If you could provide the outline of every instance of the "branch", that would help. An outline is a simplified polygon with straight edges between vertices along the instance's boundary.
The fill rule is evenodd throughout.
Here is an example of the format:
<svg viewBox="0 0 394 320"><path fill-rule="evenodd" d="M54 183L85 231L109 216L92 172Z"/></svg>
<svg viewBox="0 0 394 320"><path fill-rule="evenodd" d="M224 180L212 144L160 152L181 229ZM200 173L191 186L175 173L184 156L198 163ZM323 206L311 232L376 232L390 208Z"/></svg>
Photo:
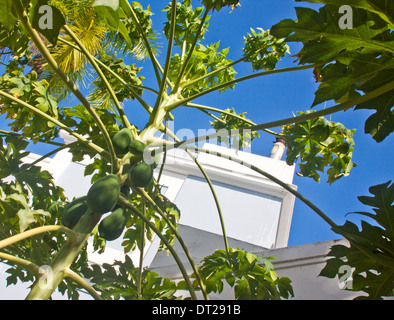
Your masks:
<svg viewBox="0 0 394 320"><path fill-rule="evenodd" d="M104 125L101 120L98 116L85 97L78 89L75 85L70 79L60 68L55 60L52 56L44 43L41 39L37 32L31 25L29 21L27 13L25 12L20 0L12 0L13 6L18 16L26 31L28 32L37 48L50 66L53 70L59 77L69 88L78 99L82 103L86 109L91 115L95 122L99 127L103 134L110 154L111 160L112 170L116 172L118 166L113 145L108 133Z"/></svg>
<svg viewBox="0 0 394 320"><path fill-rule="evenodd" d="M297 71L315 68L318 65L305 65L307 66L302 66L287 68L278 69L270 71L265 71L245 76L223 83L219 85L196 94L190 97L182 99L171 105L167 105L167 111L171 111L180 106L184 105L188 102L210 93L243 81L249 80L258 77L267 76L267 75L283 73L288 72ZM193 81L185 85L184 88L194 83L197 80L193 80ZM209 74L203 76L203 78L207 77Z"/></svg>
<svg viewBox="0 0 394 320"><path fill-rule="evenodd" d="M394 81L389 83L364 95L332 107L318 111L305 114L298 116L252 126L248 127L239 128L235 130L227 130L228 136L230 137L235 136L245 131L249 132L254 131L262 130L305 121L319 117L329 115L341 111L345 111L359 104L369 101L394 89ZM181 142L173 144L172 146L167 146L168 150L184 145L186 145L200 141L205 141L208 139L213 139L223 135L224 129L219 132L205 135L185 140ZM160 147L156 152L156 154L160 151Z"/></svg>
<svg viewBox="0 0 394 320"><path fill-rule="evenodd" d="M83 44L68 26L64 25L63 27L85 55L96 71L99 76L103 81L109 93L113 100L125 127L129 128L133 133L133 128L135 131L135 127L130 124L126 116L112 87L102 71L98 66L95 59L93 57Z"/></svg>
<svg viewBox="0 0 394 320"><path fill-rule="evenodd" d="M208 15L208 8L205 8L205 11L197 32L194 41L189 50L188 54L186 58L183 62L181 70L176 81L175 85L173 89L173 92L177 92L178 88L187 66L193 54L194 49L198 41L198 39L200 35Z"/></svg>
<svg viewBox="0 0 394 320"><path fill-rule="evenodd" d="M39 276L40 272L40 267L33 263L24 259L17 257L14 256L9 254L3 253L0 252L0 259L1 259L13 262L23 267L27 270L31 272L36 276Z"/></svg>
<svg viewBox="0 0 394 320"><path fill-rule="evenodd" d="M158 112L158 109L163 98L164 89L166 86L166 80L168 73L171 58L173 46L174 38L176 23L176 0L172 0L172 5L171 18L170 25L171 23L170 33L169 37L165 64L162 79L160 85L159 94L156 101L153 111L149 119L148 124L156 122L155 121L155 119Z"/></svg>
<svg viewBox="0 0 394 320"><path fill-rule="evenodd" d="M183 264L181 260L171 244L167 240L150 220L142 213L131 203L122 196L120 196L119 200L119 204L123 205L126 208L130 210L144 221L147 225L163 242L171 253L179 268L182 274L187 286L191 296L192 300L197 300L194 289L189 277Z"/></svg>
<svg viewBox="0 0 394 320"><path fill-rule="evenodd" d="M71 241L76 241L79 237L79 235L72 230L68 228L63 226L52 225L48 225L46 226L38 227L21 233L0 241L0 249L4 248L15 243L33 236L46 232L56 231L65 233L69 236Z"/></svg>
<svg viewBox="0 0 394 320"><path fill-rule="evenodd" d="M99 294L94 290L88 282L76 273L70 269L68 268L64 270L64 275L69 278L76 282L76 283L80 285L96 300L103 300Z"/></svg>
<svg viewBox="0 0 394 320"><path fill-rule="evenodd" d="M4 91L0 90L0 95L12 100L17 103L27 108L49 121L55 124L82 142L86 144L91 148L100 154L104 155L109 156L109 153L100 147L93 143L89 141L80 135L76 133L68 127L56 119L52 117L31 105L19 99Z"/></svg>

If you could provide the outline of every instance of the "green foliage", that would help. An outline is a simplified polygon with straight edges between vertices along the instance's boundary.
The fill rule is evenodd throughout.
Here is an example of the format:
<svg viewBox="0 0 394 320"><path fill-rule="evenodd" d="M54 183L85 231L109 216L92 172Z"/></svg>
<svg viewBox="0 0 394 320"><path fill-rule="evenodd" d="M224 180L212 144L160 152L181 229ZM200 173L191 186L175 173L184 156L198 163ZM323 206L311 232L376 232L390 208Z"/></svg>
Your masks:
<svg viewBox="0 0 394 320"><path fill-rule="evenodd" d="M106 300L117 300L121 299L128 300L172 300L179 299L175 294L176 290L184 288L167 278L161 278L157 273L148 270L144 270L141 275L139 268L134 267L133 263L129 256L125 255L125 261L115 261L113 265L107 264L103 264L102 266L94 265L83 270L83 275L94 283L94 288L101 293L102 298ZM139 277L141 277L141 284L140 293L138 287Z"/></svg>
<svg viewBox="0 0 394 320"><path fill-rule="evenodd" d="M177 1L176 8L176 24L175 31L174 44L181 47L185 43L187 47L184 49L188 50L198 35L198 40L202 40L205 34L208 30L210 16L207 16L199 34L198 33L201 23L203 23L202 18L204 7L200 7L193 9L191 4L191 0L186 0L181 3ZM170 24L168 20L165 24L163 31L168 40L169 36ZM170 20L171 14L171 5L167 5L163 10L167 15L167 19Z"/></svg>
<svg viewBox="0 0 394 320"><path fill-rule="evenodd" d="M13 56L17 58L28 54L27 52L29 49L29 40L27 36L21 31L20 24L19 22L15 22L10 29L5 28L3 24L0 24L0 50L4 50L7 48L11 50Z"/></svg>
<svg viewBox="0 0 394 320"><path fill-rule="evenodd" d="M289 48L284 39L277 39L270 34L270 30L265 31L261 28L257 28L258 33L253 29L251 29L251 33L244 37L245 44L244 51L245 62L251 62L252 64L253 71L262 70L262 69L266 71L275 69L277 62L288 53L290 53Z"/></svg>
<svg viewBox="0 0 394 320"><path fill-rule="evenodd" d="M101 59L108 67L125 81L132 87L135 86L134 92L139 96L143 94L143 89L141 88L143 77L138 75L142 68L138 68L133 64L129 65L125 64L124 60L113 55L112 56L103 58L103 56ZM113 100L107 90L104 81L98 76L95 81L93 81L92 91L88 98L97 108L110 109L115 110L115 105ZM119 81L113 74L106 70L103 70L104 74L111 85L119 102L123 102L128 99L133 100L135 99L135 95L129 89L119 82Z"/></svg>
<svg viewBox="0 0 394 320"><path fill-rule="evenodd" d="M59 9L55 7L50 5L48 0L38 0L33 7L31 11L30 19L33 27L38 30L41 34L45 36L48 41L53 45L56 45L58 38L60 30L66 22L63 15ZM52 11L44 10L44 12L40 12L40 8L45 5ZM44 28L41 27L44 23Z"/></svg>
<svg viewBox="0 0 394 320"><path fill-rule="evenodd" d="M215 73L218 69L231 63L232 61L226 58L229 52L228 48L219 51L220 42L218 42L207 46L200 44L196 47L190 60L188 66L184 75L180 82L180 86L184 89L181 92L182 96L186 98L202 92L206 90L228 82L234 80L236 73L232 67L226 68ZM174 82L178 79L179 71L183 63L182 56L175 53L171 60L170 67L170 71L168 75L169 79ZM223 92L229 88L233 89L235 85L232 84L227 86L220 88L219 92ZM203 76L208 75L207 78Z"/></svg>
<svg viewBox="0 0 394 320"><path fill-rule="evenodd" d="M352 280L351 285L346 287L347 290L362 291L368 295L359 296L359 299L371 299L375 300L394 296L394 248L393 244L394 234L394 208L393 204L394 198L394 185L389 182L371 187L369 190L373 196L361 196L358 198L363 204L373 208L374 213L366 212L356 212L372 220L372 224L362 220L361 223L361 230L353 223L348 221L342 226L332 229L337 233L345 237L351 241L349 247L341 245L334 245L327 255L329 258L325 267L319 275L331 278L337 276L341 277L340 266L348 266L352 268ZM359 251L359 245L363 248L365 252Z"/></svg>
<svg viewBox="0 0 394 320"><path fill-rule="evenodd" d="M63 209L66 204L63 189L55 185L51 174L38 166L29 164L26 158L30 153L24 151L28 143L22 139L11 135L0 135L0 240L19 234L24 231L47 225L60 224ZM20 258L26 259L39 266L47 265L57 253L66 239L63 234L52 234L44 233L2 249L2 251ZM32 273L24 271L22 266L12 266L13 262L7 261L10 268L6 270L7 278L7 286L21 282L32 282L34 278ZM67 291L69 295L75 298L79 297L76 284L65 280L59 285L59 290L64 293ZM72 267L77 270L88 262L83 249L79 258Z"/></svg>
<svg viewBox="0 0 394 320"><path fill-rule="evenodd" d="M349 0L345 2L354 6L354 29L342 29L337 25L341 16L338 10L343 3L336 0L309 1L326 4L318 11L306 8L296 8L297 20L284 20L270 30L252 29L244 39L243 55L234 61L229 59L231 50L220 48L220 42L207 44L203 42L211 17L208 12L231 6L231 10L240 5L238 0L202 0L199 8L190 0L172 2L176 7L166 6L163 11L169 20L164 25L163 34L178 48L168 48L164 69L156 57L160 46L156 41L158 34L153 32L150 7L124 0L49 1L45 0L0 0L0 50L10 49L14 58L7 60L6 72L0 80L0 114L5 114L12 132L1 131L0 140L0 240L39 226L60 225L67 212L68 201L49 173L36 165L24 163L28 141L49 143L68 150L75 162L91 159L83 174L92 175L89 204L99 215L78 217L75 232L92 233L94 249L102 253L105 249L105 236L98 225L100 214L116 209L123 213L130 208L118 226L103 220L100 226L119 227L114 237L123 233L122 245L126 260L100 266L89 266L84 239L72 239L79 244L70 246L63 234L41 234L5 248L4 252L27 260L37 265L61 265L59 290L74 299L78 297L77 287L87 285L63 279L65 269L69 268L91 280L103 299L181 299L178 290L188 290L191 296L206 283L207 292L222 292L225 282L234 289L235 299L287 299L294 296L290 279L276 276L270 258L263 258L239 249L219 250L203 259L199 270L189 258L196 279L192 285L173 246L180 237L176 228L181 213L175 204L161 194L159 182L152 175L152 167L142 170L147 181L140 183L128 175L134 164L141 163L141 149L125 147L121 156L114 154L116 147L115 134L125 127L141 145L149 147L159 130L167 134L163 123L174 109L187 105L203 111L214 119L211 123L215 130L247 129L255 125L243 113L237 114L234 109L222 110L189 102L214 91L222 93L239 82L259 76L276 73L276 64L290 51L287 42L300 41L304 46L297 56L300 64L314 64L315 79L320 83L313 106L332 100L341 103L379 89L393 80L393 4L383 1ZM338 266L346 262L355 268L354 289L366 291L372 299L392 294L393 237L392 216L393 186L388 183L370 188L375 197L359 197L362 203L373 206L376 214L360 213L378 222L382 228L362 222L362 232L351 222L332 229L350 240L351 248L336 247L329 253L332 257L321 275L336 275ZM355 165L352 161L354 131L321 117L312 117L307 121L284 125L279 135L288 143L287 161L290 165L300 159L300 175L311 177L317 181L326 169L329 184L348 174ZM172 254L185 280L176 283L153 272L134 266L127 253L144 249L145 240L152 241L156 232L161 238L160 249ZM365 130L377 141L383 141L393 130L392 91L357 105L356 109L366 108L377 111L366 121ZM146 126L139 130L129 123L122 107L126 100L137 102L150 114ZM148 56L151 60L159 89L142 86L141 67L126 63L120 55L140 63ZM40 30L38 7L49 3L54 13L55 29ZM77 141L66 146L55 142L59 130L54 121L71 131ZM9 268L8 284L33 280L33 276L22 271L21 267ZM245 130L230 143L243 147L260 135L254 130ZM237 79L233 66L242 62L251 63L253 71L265 70ZM92 74L87 99L78 87L86 74ZM72 91L81 103L59 107L68 92ZM115 187L96 188L108 176L116 177ZM156 95L153 106L143 95L147 90ZM63 72L74 82L75 87L58 75ZM16 17L27 14L32 26ZM32 41L32 28L39 32L40 38ZM97 63L107 81L98 76L100 70L90 59ZM68 35L59 31L66 22ZM52 61L43 47L47 47L56 63ZM217 118L207 111L220 112ZM313 114L300 112L304 117ZM27 74L27 66L34 68Z"/></svg>
<svg viewBox="0 0 394 320"><path fill-rule="evenodd" d="M394 66L393 61L394 43L390 13L393 6L391 2L379 1L378 5L372 5L367 1L321 1L309 1L327 4L320 8L318 12L309 8L296 8L297 20L284 20L271 28L271 32L275 37L285 38L287 42L297 41L303 43L303 48L297 55L300 64L311 63L319 64L315 71L317 81L321 83L317 91L313 106L331 100L338 102L343 102L357 96L362 92L366 94L394 80ZM392 98L393 90L374 99L358 105L355 109L369 109L377 111L367 119L365 126L365 132L370 134L377 142L383 141L394 129L393 103ZM340 15L339 7L346 4L353 5L353 28L339 28Z"/></svg>
<svg viewBox="0 0 394 320"><path fill-rule="evenodd" d="M353 137L356 129L351 130L347 129L340 123L335 123L322 117L319 117L306 121L282 127L282 137L285 141L287 146L286 155L287 153L286 161L289 165L293 165L298 158L300 161L299 165L300 171L296 175L313 178L317 182L321 181L319 172L324 172L327 167L328 183L332 183L345 176L349 175L351 169L357 165L352 162L352 156L355 144ZM298 114L304 114L302 111Z"/></svg>
<svg viewBox="0 0 394 320"><path fill-rule="evenodd" d="M289 279L285 277L278 277L274 271L273 264L269 261L274 258L262 258L258 256L242 250L231 248L229 254L224 250L217 250L211 255L204 258L201 263L199 270L206 282L207 292L214 292L219 293L223 291L225 281L229 286L234 288L235 299L240 300L279 300L282 298L287 299L294 294Z"/></svg>
<svg viewBox="0 0 394 320"><path fill-rule="evenodd" d="M227 113L222 113L219 118L211 122L211 125L217 132L221 130L236 130L240 128L246 128L251 126L250 121L246 118L245 113L237 114L233 108L231 109L226 109L225 112ZM250 147L251 142L256 138L261 136L255 131L248 132L245 130L230 141L225 141L228 147L232 147L236 149L246 148ZM218 143L223 142L222 137L218 137ZM238 116L236 117L232 116L232 114Z"/></svg>
<svg viewBox="0 0 394 320"><path fill-rule="evenodd" d="M219 11L222 10L220 9L227 6L231 6L231 10L233 10L236 6L240 6L239 1L240 0L202 0L202 2L205 6L206 8Z"/></svg>
<svg viewBox="0 0 394 320"><path fill-rule="evenodd" d="M21 100L28 103L41 111L50 115L57 120L58 116L58 111L57 102L48 92L48 82L44 80L38 81L33 81L29 75L24 76L23 71L25 62L20 60L12 60L7 66L6 71L0 79L0 89L5 90ZM57 136L58 130L52 122L43 121L43 119L30 110L4 97L0 97L0 103L4 105L0 108L0 114L6 114L6 118L14 120L8 124L13 132L22 132L25 137L32 139L35 143L40 139L44 139L48 141Z"/></svg>
<svg viewBox="0 0 394 320"><path fill-rule="evenodd" d="M13 28L17 22L16 14L15 13L13 9L12 2L12 0L4 0L0 1L0 22L5 28L9 30Z"/></svg>

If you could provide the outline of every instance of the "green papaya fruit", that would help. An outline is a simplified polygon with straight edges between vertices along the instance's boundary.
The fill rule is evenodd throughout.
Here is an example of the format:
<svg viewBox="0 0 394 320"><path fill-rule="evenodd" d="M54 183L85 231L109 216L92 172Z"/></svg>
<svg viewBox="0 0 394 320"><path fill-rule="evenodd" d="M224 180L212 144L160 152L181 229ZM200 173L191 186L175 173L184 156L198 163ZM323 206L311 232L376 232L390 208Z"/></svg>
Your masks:
<svg viewBox="0 0 394 320"><path fill-rule="evenodd" d="M152 180L153 176L153 168L151 165L144 162L140 162L131 168L129 175L131 183L135 186L139 187L144 188L149 185Z"/></svg>
<svg viewBox="0 0 394 320"><path fill-rule="evenodd" d="M132 140L128 147L130 152L136 155L137 154L142 154L144 151L146 147L146 146L143 142L136 140Z"/></svg>
<svg viewBox="0 0 394 320"><path fill-rule="evenodd" d="M87 194L87 202L89 207L94 213L101 214L107 213L113 209L117 203L120 195L120 188L121 190L120 180L117 176L113 174L109 174L95 182L90 188Z"/></svg>
<svg viewBox="0 0 394 320"><path fill-rule="evenodd" d="M67 205L64 209L62 216L62 224L67 227L71 229L75 228L74 227L85 212L87 211L88 207L87 200L87 196L83 196L76 199Z"/></svg>
<svg viewBox="0 0 394 320"><path fill-rule="evenodd" d="M119 131L112 137L112 141L114 146L115 151L118 155L122 155L127 154L130 143L135 140L133 140L132 132L127 128L124 128Z"/></svg>
<svg viewBox="0 0 394 320"><path fill-rule="evenodd" d="M106 217L99 223L98 229L98 233L100 237L108 241L116 240L122 233L126 225L128 218L127 210L122 207L119 207Z"/></svg>

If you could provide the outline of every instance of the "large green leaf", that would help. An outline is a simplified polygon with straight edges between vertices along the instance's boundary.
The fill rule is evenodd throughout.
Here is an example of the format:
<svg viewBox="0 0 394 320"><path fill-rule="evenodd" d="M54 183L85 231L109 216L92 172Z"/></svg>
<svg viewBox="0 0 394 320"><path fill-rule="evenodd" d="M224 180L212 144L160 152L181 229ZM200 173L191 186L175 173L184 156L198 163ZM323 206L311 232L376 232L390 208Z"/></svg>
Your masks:
<svg viewBox="0 0 394 320"><path fill-rule="evenodd" d="M309 2L326 3L318 11L308 8L296 8L297 20L286 19L271 28L271 33L277 37L284 37L286 42L295 41L303 43L303 48L297 55L300 64L312 63L318 65L314 71L317 81L321 83L312 106L331 100L340 103L347 101L363 93L367 94L393 81L394 77L394 33L392 29L392 2L380 1L375 5L371 1L355 0L339 1L325 0ZM378 142L382 141L394 130L393 91L358 105L355 109L371 109L376 111L365 123L365 132L370 134ZM341 5L354 5L352 12L353 24L352 28L341 28L339 24L341 17L340 9Z"/></svg>
<svg viewBox="0 0 394 320"><path fill-rule="evenodd" d="M299 55L300 63L307 63L326 62L334 59L337 55L345 50L350 51L359 50L363 53L381 51L386 51L394 54L394 42L393 37L387 24L377 17L363 10L355 10L354 15L354 27L350 29L343 29L339 27L339 21L341 17L338 6L330 5L326 5L318 11L308 8L301 7L296 8L297 20L286 19L271 28L271 33L278 38L286 38L286 42L293 41L301 41L305 44L303 50Z"/></svg>
<svg viewBox="0 0 394 320"><path fill-rule="evenodd" d="M199 268L199 272L205 279L207 292L222 292L224 285L224 281L234 288L235 299L240 300L272 300L287 299L294 294L290 280L286 277L278 277L274 271L272 263L269 261L274 258L270 257L262 258L256 255L240 249L229 248L229 252L218 249L213 254L208 256L203 259Z"/></svg>
<svg viewBox="0 0 394 320"><path fill-rule="evenodd" d="M368 294L361 298L376 299L381 299L385 297L394 295L394 248L393 244L394 234L394 185L389 182L371 187L369 190L373 196L363 196L359 197L360 202L366 205L373 207L375 214L368 212L356 212L373 220L374 225L362 220L361 223L361 230L353 223L348 221L342 226L333 228L334 231L350 240L350 246L338 245L333 246L327 256L332 258L328 259L326 265L319 275L332 278L338 275L341 279L341 267L352 268L352 284L347 289L355 291L362 291Z"/></svg>
<svg viewBox="0 0 394 320"><path fill-rule="evenodd" d="M131 40L129 36L129 33L123 20L121 19L125 17L125 13L119 5L119 0L96 0L94 4L95 11L99 17L105 24L110 30L117 31L121 33L124 39L130 46Z"/></svg>
<svg viewBox="0 0 394 320"><path fill-rule="evenodd" d="M94 283L94 288L101 293L102 299L115 300L123 299L126 300L170 300L181 299L175 295L175 291L184 289L182 284L177 284L168 278L163 278L153 271L145 270L141 271L133 265L132 261L128 255L125 255L125 262L116 261L111 265L106 263L101 266L95 265L83 269L83 275ZM138 280L140 276L142 277L140 295L138 291Z"/></svg>
<svg viewBox="0 0 394 320"><path fill-rule="evenodd" d="M355 8L365 9L366 10L374 13L380 16L384 20L389 23L391 28L394 29L394 1L378 0L345 0L347 1L341 0L296 0L294 1L303 2L320 3L340 5L348 5Z"/></svg>
<svg viewBox="0 0 394 320"><path fill-rule="evenodd" d="M111 8L113 11L117 11L119 7L119 0L95 0L93 5L96 6L105 6Z"/></svg>
<svg viewBox="0 0 394 320"><path fill-rule="evenodd" d="M7 29L12 29L16 23L18 19L14 16L12 8L13 8L12 4L12 0L0 0L0 23L4 25Z"/></svg>
<svg viewBox="0 0 394 320"><path fill-rule="evenodd" d="M319 117L314 119L282 127L283 137L287 145L286 156L286 160L289 165L293 165L299 159L300 172L296 175L309 177L318 182L320 181L320 176L319 172L323 173L327 167L328 181L330 184L345 176L349 175L351 169L357 165L351 161L355 144L353 137L356 129L351 130L347 129L340 123L336 123L327 120L323 117ZM304 114L300 111L299 114Z"/></svg>

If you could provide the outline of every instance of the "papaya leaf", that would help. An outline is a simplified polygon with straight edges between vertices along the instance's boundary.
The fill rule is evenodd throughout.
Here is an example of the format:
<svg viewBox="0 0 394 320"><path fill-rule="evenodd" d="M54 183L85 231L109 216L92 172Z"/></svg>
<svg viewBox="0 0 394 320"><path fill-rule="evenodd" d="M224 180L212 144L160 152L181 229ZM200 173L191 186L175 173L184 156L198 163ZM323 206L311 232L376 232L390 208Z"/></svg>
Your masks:
<svg viewBox="0 0 394 320"><path fill-rule="evenodd" d="M176 6L177 6L176 10L177 14L175 24L176 22L176 32L174 36L174 44L182 47L182 45L185 40L188 49L190 48L196 37L199 29L202 22L202 15L204 7L193 8L191 4L191 0L186 0L181 3L177 2ZM167 38L167 40L169 36L171 11L171 5L167 5L162 11L166 13L168 20L165 24L163 31ZM204 24L199 34L198 40L203 39L205 34L208 30L210 16L206 16Z"/></svg>
<svg viewBox="0 0 394 320"><path fill-rule="evenodd" d="M217 132L224 129L227 130L234 130L251 126L250 121L246 118L245 113L237 114L233 108L231 109L226 109L225 112L227 113L222 113L219 118L211 122L211 125ZM254 138L261 136L256 132L249 132L249 134L246 130L242 133L235 137L230 141L222 141L221 137L218 137L218 141L219 143L223 142L227 144L228 147L232 147L236 149L247 148L249 147ZM238 116L236 117L232 117L231 114Z"/></svg>
<svg viewBox="0 0 394 320"><path fill-rule="evenodd" d="M119 0L96 0L94 4L95 11L99 17L105 24L110 30L117 31L121 33L125 41L131 46L131 40L129 36L129 33L124 22L121 18L123 18L124 14L123 10L119 6Z"/></svg>
<svg viewBox="0 0 394 320"><path fill-rule="evenodd" d="M394 234L393 224L394 220L394 184L389 182L371 187L369 190L373 196L362 196L358 198L363 204L373 207L375 214L364 212L356 212L373 220L376 225L372 225L363 220L361 222L361 231L354 222L346 221L345 225L334 228L332 230L350 240L350 246L338 245L332 246L327 256L332 258L327 259L326 265L321 271L320 276L332 278L341 276L340 268L349 267L352 269L352 281L350 286L346 286L346 290L361 291L368 294L357 298L368 299L381 299L394 295L394 248L393 244Z"/></svg>
<svg viewBox="0 0 394 320"><path fill-rule="evenodd" d="M391 29L394 29L394 4L392 1L378 0L374 0L372 4L371 1L365 0L347 0L346 3L342 0L294 0L298 2L322 3L326 4L345 5L366 10L372 12L376 14L385 21L390 24Z"/></svg>
<svg viewBox="0 0 394 320"><path fill-rule="evenodd" d="M244 37L245 46L243 50L244 54L244 62L251 62L252 64L253 71L262 70L268 71L270 70L274 70L280 58L284 56L288 53L290 53L288 45L285 43L284 39L278 39L271 35L269 30L264 30L261 28L257 28L256 31L253 29L251 29L251 33L248 33L246 37Z"/></svg>
<svg viewBox="0 0 394 320"><path fill-rule="evenodd" d="M12 8L13 8L12 4L12 0L0 0L0 22L5 28L9 29L9 30L13 28L17 21L17 18L14 16Z"/></svg>
<svg viewBox="0 0 394 320"><path fill-rule="evenodd" d="M352 156L355 144L353 137L356 129L351 130L347 129L340 123L335 123L327 120L323 117L318 118L282 127L283 138L287 145L286 156L286 161L289 165L293 165L297 160L300 160L299 166L300 170L297 175L312 178L319 183L320 179L319 172L324 173L327 167L326 173L328 177L328 183L331 184L341 178L349 175L351 169L358 165L352 161ZM303 115L303 112L298 113Z"/></svg>
<svg viewBox="0 0 394 320"><path fill-rule="evenodd" d="M286 42L302 42L303 47L297 55L300 64L311 63L322 64L314 70L317 82L321 83L315 94L315 98L312 107L327 101L333 100L338 103L342 103L362 94L366 94L394 80L394 66L393 62L394 44L393 22L392 13L393 3L379 0L376 4L365 0L352 0L347 2L332 0L310 1L325 4L318 11L308 8L296 8L297 20L283 20L271 28L271 33L278 38L284 37ZM376 110L376 112L367 119L364 130L378 142L382 141L394 131L393 90L376 98L356 106L355 110L362 109ZM351 28L341 28L339 24L341 18L340 7L345 4L352 5L353 24Z"/></svg>
<svg viewBox="0 0 394 320"><path fill-rule="evenodd" d="M177 284L168 278L163 278L153 271L145 270L141 272L142 279L141 296L138 295L138 286L137 284L140 273L139 268L135 267L129 256L125 254L125 262L115 261L112 265L108 264L103 264L102 266L94 265L83 268L82 272L85 278L89 278L94 285L95 289L100 292L103 299L116 300L122 299L127 300L135 300L139 299L146 300L174 300L182 298L175 295L177 289L182 289L182 285Z"/></svg>
<svg viewBox="0 0 394 320"><path fill-rule="evenodd" d="M95 6L105 6L110 8L114 11L118 11L117 10L119 7L119 0L95 0L93 4Z"/></svg>
<svg viewBox="0 0 394 320"><path fill-rule="evenodd" d="M202 0L202 2L205 6L206 8L219 11L224 7L229 6L231 6L231 10L233 10L236 6L240 6L239 1L240 0Z"/></svg>
<svg viewBox="0 0 394 320"><path fill-rule="evenodd" d="M206 257L202 260L199 269L200 274L206 279L206 288L207 292L222 292L225 280L234 290L234 296L236 300L251 300L255 299L264 300L275 300L283 298L286 299L294 295L290 280L285 277L278 277L274 271L271 261L272 257L265 257L263 258L240 249L229 248L229 252L218 249L213 254Z"/></svg>

